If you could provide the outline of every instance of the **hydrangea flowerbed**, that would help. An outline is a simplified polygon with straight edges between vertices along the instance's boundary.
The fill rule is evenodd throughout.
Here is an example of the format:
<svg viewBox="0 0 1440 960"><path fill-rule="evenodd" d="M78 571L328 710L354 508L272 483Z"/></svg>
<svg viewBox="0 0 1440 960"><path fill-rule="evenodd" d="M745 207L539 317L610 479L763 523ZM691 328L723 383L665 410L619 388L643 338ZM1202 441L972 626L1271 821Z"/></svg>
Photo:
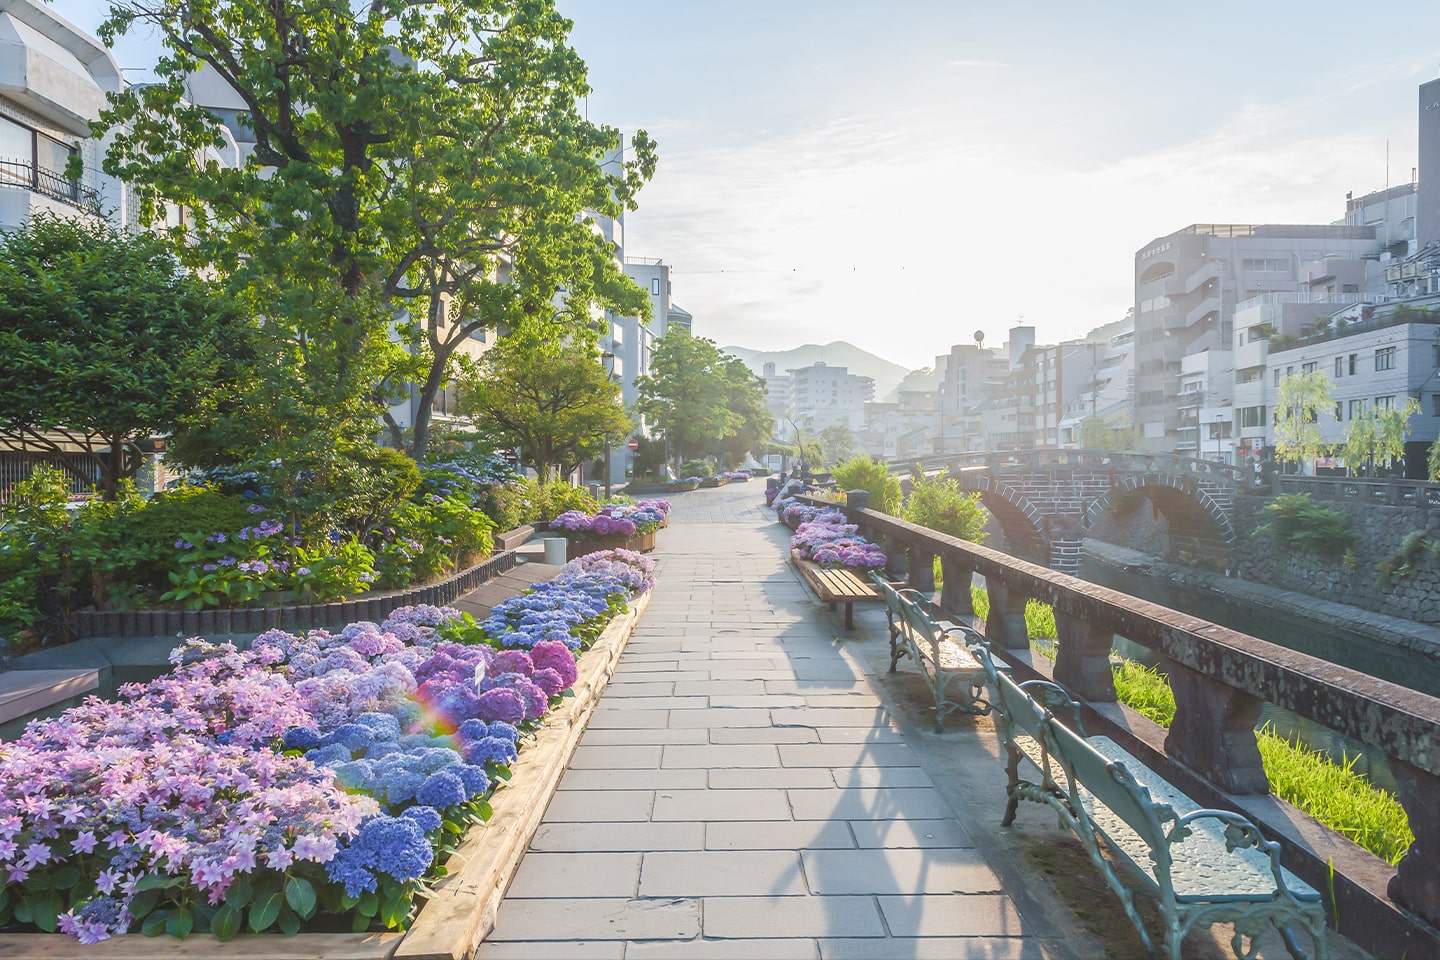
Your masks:
<svg viewBox="0 0 1440 960"><path fill-rule="evenodd" d="M789 507L797 512L814 511L810 518L799 523L789 545L804 559L810 560L823 567L857 570L881 569L885 566L887 559L883 551L857 532L857 526L847 522L844 514L838 511L795 504Z"/></svg>
<svg viewBox="0 0 1440 960"><path fill-rule="evenodd" d="M88 944L131 930L180 936L203 930L228 940L244 929L359 931L407 927L424 884L445 874L443 862L467 827L490 817L488 799L517 756L520 743L577 680L576 658L627 600L653 585L653 561L629 551L606 551L568 563L557 579L501 603L482 624L450 608L406 607L385 621L299 635L273 630L258 636L247 651L194 638L172 652L173 671L151 682L124 686L115 702L93 698L56 718L33 721L17 741L0 744L0 928L15 923L67 933Z"/></svg>
<svg viewBox="0 0 1440 960"><path fill-rule="evenodd" d="M566 511L550 522L549 528L571 539L583 540L614 536L630 537L655 532L666 523L671 504L664 499L647 499L632 503L611 503L603 505L592 515L579 510Z"/></svg>

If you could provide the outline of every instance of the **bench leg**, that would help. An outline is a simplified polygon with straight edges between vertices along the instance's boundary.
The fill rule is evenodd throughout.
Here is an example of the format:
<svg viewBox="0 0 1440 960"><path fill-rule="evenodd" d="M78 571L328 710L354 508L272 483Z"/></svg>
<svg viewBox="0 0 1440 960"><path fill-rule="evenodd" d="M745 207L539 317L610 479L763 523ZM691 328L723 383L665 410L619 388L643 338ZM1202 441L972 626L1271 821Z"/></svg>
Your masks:
<svg viewBox="0 0 1440 960"><path fill-rule="evenodd" d="M845 612L844 627L847 629L853 629L853 601L845 601Z"/></svg>

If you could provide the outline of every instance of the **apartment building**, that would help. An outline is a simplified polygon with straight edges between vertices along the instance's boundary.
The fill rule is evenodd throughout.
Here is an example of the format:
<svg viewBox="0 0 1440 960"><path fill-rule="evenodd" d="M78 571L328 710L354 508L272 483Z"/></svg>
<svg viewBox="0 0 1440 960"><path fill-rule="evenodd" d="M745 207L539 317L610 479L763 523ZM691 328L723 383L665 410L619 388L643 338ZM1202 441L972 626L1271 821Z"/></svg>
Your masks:
<svg viewBox="0 0 1440 960"><path fill-rule="evenodd" d="M1295 338L1271 343L1267 357L1264 383L1273 398L1283 377L1318 371L1330 378L1335 406L1330 415L1322 414L1317 421L1323 439L1330 444L1343 440L1352 421L1375 410L1403 408L1412 397L1420 403L1420 411L1409 419L1410 434L1405 446L1405 475L1424 479L1428 450L1440 434L1440 296L1399 303L1349 306Z"/></svg>
<svg viewBox="0 0 1440 960"><path fill-rule="evenodd" d="M1134 373L1134 318L1128 318L1098 328L1087 337L1085 342L1103 344L1098 364L1090 371L1091 382L1085 385L1069 400L1063 404L1058 425L1058 445L1063 448L1083 447L1080 424L1092 417L1098 418L1114 429L1133 425Z"/></svg>
<svg viewBox="0 0 1440 960"><path fill-rule="evenodd" d="M110 216L118 226L128 222L127 194L120 182L99 172L105 144L90 137L89 124L106 104L106 94L122 89L123 77L111 53L97 40L35 0L0 0L0 230L17 228L37 214L46 213L61 217ZM66 176L70 160L79 157L84 171L77 180Z"/></svg>
<svg viewBox="0 0 1440 960"><path fill-rule="evenodd" d="M1310 293L1313 284L1339 287L1338 294L1360 295L1368 271L1379 272L1380 249L1375 225L1193 224L1147 244L1135 253L1135 416L1143 449L1167 452L1195 452L1199 450L1201 420L1208 414L1211 422L1233 407L1234 363L1232 355L1235 308L1239 303L1271 293ZM1184 357L1208 352L1203 365L1192 362L1187 373ZM1182 404L1181 383L1189 388Z"/></svg>
<svg viewBox="0 0 1440 960"><path fill-rule="evenodd" d="M858 434L864 430L866 404L874 400L875 385L873 378L852 374L843 366L832 366L819 360L810 366L786 369L784 376L776 375L773 364L765 363L763 376L767 385L767 404L777 421L777 430L786 436L793 432L787 421L791 421L806 435L816 434L828 427L842 425Z"/></svg>

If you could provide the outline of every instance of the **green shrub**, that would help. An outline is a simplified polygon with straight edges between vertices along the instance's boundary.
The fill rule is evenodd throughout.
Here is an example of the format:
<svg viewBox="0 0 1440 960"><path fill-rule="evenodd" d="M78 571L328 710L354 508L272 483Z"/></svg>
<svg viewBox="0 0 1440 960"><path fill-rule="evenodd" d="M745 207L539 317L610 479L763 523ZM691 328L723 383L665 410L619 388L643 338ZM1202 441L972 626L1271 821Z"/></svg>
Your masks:
<svg viewBox="0 0 1440 960"><path fill-rule="evenodd" d="M486 484L478 493L476 506L489 517L497 531L513 530L529 522L534 515L533 493L534 481L526 479L516 479L508 482Z"/></svg>
<svg viewBox="0 0 1440 960"><path fill-rule="evenodd" d="M1334 509L1312 502L1309 494L1281 494L1263 508L1271 518L1268 523L1256 528L1256 534L1268 537L1279 546L1334 558L1342 558L1355 539L1348 516Z"/></svg>
<svg viewBox="0 0 1440 960"><path fill-rule="evenodd" d="M681 467L680 473L682 477L697 476L704 478L714 475L715 471L714 466L709 460L686 460Z"/></svg>
<svg viewBox="0 0 1440 960"><path fill-rule="evenodd" d="M552 480L535 484L533 495L533 511L530 521L539 524L546 523L568 510L579 510L591 514L595 513L599 508L599 503L583 489L572 485L564 480Z"/></svg>
<svg viewBox="0 0 1440 960"><path fill-rule="evenodd" d="M67 638L69 617L79 575L72 551L76 519L66 505L70 501L69 485L63 471L42 465L12 488L10 501L0 506L0 636L17 645L28 636Z"/></svg>
<svg viewBox="0 0 1440 960"><path fill-rule="evenodd" d="M869 494L871 508L890 515L899 515L902 501L901 484L899 478L890 473L888 466L882 461L862 455L857 455L844 463L836 466L832 471L834 482L840 491L863 490Z"/></svg>
<svg viewBox="0 0 1440 960"><path fill-rule="evenodd" d="M914 475L913 488L903 507L903 519L929 529L975 543L983 543L987 536L985 528L990 516L981 504L979 493L967 494L961 490L957 481L947 477L927 477L917 470Z"/></svg>
<svg viewBox="0 0 1440 960"><path fill-rule="evenodd" d="M402 451L372 444L348 452L351 468L337 471L335 477L339 483L337 513L342 526L360 536L388 516L398 505L410 499L421 485L422 475L418 465Z"/></svg>
<svg viewBox="0 0 1440 960"><path fill-rule="evenodd" d="M142 500L126 501L110 516L92 524L92 543L97 555L92 562L96 578L121 589L133 584L148 589L169 589L168 574L176 567L175 541L195 532L236 532L255 520L246 510L250 502L244 498L223 493L210 486L185 486Z"/></svg>

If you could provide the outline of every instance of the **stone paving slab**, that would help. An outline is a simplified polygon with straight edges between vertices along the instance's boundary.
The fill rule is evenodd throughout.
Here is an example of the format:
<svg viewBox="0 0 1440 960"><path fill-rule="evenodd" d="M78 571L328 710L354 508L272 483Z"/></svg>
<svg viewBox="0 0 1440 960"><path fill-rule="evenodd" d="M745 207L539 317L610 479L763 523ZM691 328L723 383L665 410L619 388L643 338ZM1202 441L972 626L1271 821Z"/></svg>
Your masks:
<svg viewBox="0 0 1440 960"><path fill-rule="evenodd" d="M1053 955L1017 910L943 793L936 786L848 646L863 641L859 632L842 635L786 562L785 532L757 507L760 489L739 487L682 494L656 552L659 583L549 807L478 959L593 958L597 960L982 957L1021 960Z"/></svg>

